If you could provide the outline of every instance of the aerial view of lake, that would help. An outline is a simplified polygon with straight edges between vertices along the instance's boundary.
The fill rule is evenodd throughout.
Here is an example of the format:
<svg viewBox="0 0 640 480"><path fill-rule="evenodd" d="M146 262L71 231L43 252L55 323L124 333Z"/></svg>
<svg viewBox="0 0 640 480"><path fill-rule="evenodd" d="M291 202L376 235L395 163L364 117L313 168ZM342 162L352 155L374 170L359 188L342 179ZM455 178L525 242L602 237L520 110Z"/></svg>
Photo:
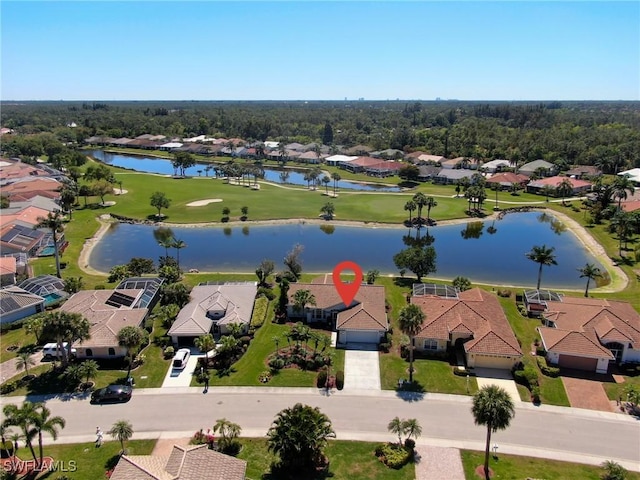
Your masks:
<svg viewBox="0 0 640 480"><path fill-rule="evenodd" d="M102 150L86 150L86 154L100 161L114 166L143 172L170 175L174 175L174 169L170 160L149 156L143 156L109 153ZM279 176L285 169L289 174L286 183L294 185L307 185L303 171L290 168L283 169L273 168L264 168L264 180L276 183L283 183ZM341 180L335 183L338 189L346 189L366 191L389 192L401 192L401 187L370 183L363 183ZM191 176L197 176L200 169L201 175L205 176L204 167L208 164L198 164L185 170L185 174ZM329 189L333 189L333 179L329 185ZM213 176L212 171L208 175Z"/></svg>
<svg viewBox="0 0 640 480"><path fill-rule="evenodd" d="M349 260L358 263L364 272L374 268L385 274L399 274L392 257L406 246L404 236L416 237L417 230L402 227L382 228L321 224L299 223L277 225L259 224L196 228L184 227L172 227L175 238L185 241L187 247L180 250L180 263L183 270L195 268L201 271L224 272L252 272L263 259L272 259L276 264L276 270L282 270L282 258L298 243L304 247L301 257L304 272L330 272L338 262ZM554 247L558 266L544 267L541 288L584 288L585 280L579 277L578 269L590 262L604 270L602 266L583 246L575 235L554 218L537 212L507 214L502 220L443 225L429 228L437 254L437 273L430 276L437 278L452 279L459 275L467 277L473 282L503 285L535 286L539 265L524 256L535 245ZM158 245L153 235L154 227L149 225L114 224L94 248L89 260L91 267L108 272L114 265L125 264L133 257L157 258L165 254L165 250ZM420 233L423 238L428 231L423 228ZM175 248L168 253L175 256Z"/></svg>

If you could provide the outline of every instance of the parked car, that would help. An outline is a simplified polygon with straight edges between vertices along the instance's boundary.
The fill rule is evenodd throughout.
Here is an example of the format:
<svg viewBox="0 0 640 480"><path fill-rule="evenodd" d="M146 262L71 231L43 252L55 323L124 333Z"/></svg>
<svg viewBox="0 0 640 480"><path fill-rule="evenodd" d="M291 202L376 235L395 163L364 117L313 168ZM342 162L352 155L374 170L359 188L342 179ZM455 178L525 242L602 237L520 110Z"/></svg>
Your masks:
<svg viewBox="0 0 640 480"><path fill-rule="evenodd" d="M178 349L173 359L173 369L177 369L181 370L185 368L190 357L190 351L188 348Z"/></svg>
<svg viewBox="0 0 640 480"><path fill-rule="evenodd" d="M62 353L59 349L57 343L48 343L44 345L42 352L43 354L43 358L48 359L53 359L53 358L57 359L62 358ZM76 349L72 347L71 352L72 357L76 355ZM64 342L62 347L66 350L68 347L68 343Z"/></svg>
<svg viewBox="0 0 640 480"><path fill-rule="evenodd" d="M132 393L132 387L127 385L108 385L108 386L95 391L91 394L91 403L99 403L112 401L117 402L125 402L131 399Z"/></svg>

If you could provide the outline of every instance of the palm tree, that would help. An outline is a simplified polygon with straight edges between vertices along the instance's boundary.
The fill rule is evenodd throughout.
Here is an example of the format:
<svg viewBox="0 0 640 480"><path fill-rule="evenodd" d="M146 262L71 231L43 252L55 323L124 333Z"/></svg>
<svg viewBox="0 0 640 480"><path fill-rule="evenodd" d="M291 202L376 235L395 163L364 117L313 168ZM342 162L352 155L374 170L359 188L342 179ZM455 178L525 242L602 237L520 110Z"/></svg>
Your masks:
<svg viewBox="0 0 640 480"><path fill-rule="evenodd" d="M422 433L422 428L417 419L411 418L403 421L403 425L408 439L412 437L416 440Z"/></svg>
<svg viewBox="0 0 640 480"><path fill-rule="evenodd" d="M47 313L43 320L43 330L56 339L57 347L61 354L62 365L66 367L69 361L72 343L77 340L85 340L89 338L89 333L90 325L88 320L78 313L65 312L60 310ZM64 348L64 342L67 342L67 349Z"/></svg>
<svg viewBox="0 0 640 480"><path fill-rule="evenodd" d="M36 365L35 361L31 357L32 354L28 351L22 351L17 354L16 363L16 370L24 369L27 376L29 376L29 367Z"/></svg>
<svg viewBox="0 0 640 480"><path fill-rule="evenodd" d="M436 200L432 197L427 197L426 201L427 213L427 222L430 223L430 212L432 208L437 206L438 205Z"/></svg>
<svg viewBox="0 0 640 480"><path fill-rule="evenodd" d="M412 213L417 207L416 203L412 200L411 200L407 202L406 201L404 208L405 211L409 211L409 216L410 214L409 221L410 226L412 223Z"/></svg>
<svg viewBox="0 0 640 480"><path fill-rule="evenodd" d="M211 333L203 335L195 339L194 344L201 352L205 353L205 369L208 369L209 364L208 359L208 352L215 348L215 341Z"/></svg>
<svg viewBox="0 0 640 480"><path fill-rule="evenodd" d="M633 223L631 215L632 214L619 210L614 216L611 220L611 226L618 236L619 240L619 256L622 257L623 242L626 250L628 239L633 227Z"/></svg>
<svg viewBox="0 0 640 480"><path fill-rule="evenodd" d="M79 365L79 372L81 377L85 379L85 384L89 384L90 380L98 375L99 365L95 360L86 360Z"/></svg>
<svg viewBox="0 0 640 480"><path fill-rule="evenodd" d="M331 202L327 202L326 204L321 207L321 211L325 216L330 218L331 219L333 218L335 211L335 207L333 203Z"/></svg>
<svg viewBox="0 0 640 480"><path fill-rule="evenodd" d="M413 196L413 200L417 207L418 212L417 217L418 215L418 224L422 224L422 218L421 216L422 208L427 205L427 198L422 192L418 192Z"/></svg>
<svg viewBox="0 0 640 480"><path fill-rule="evenodd" d="M276 335L275 334L272 338L273 342L274 341L276 348L276 354L279 355L279 349L280 337Z"/></svg>
<svg viewBox="0 0 640 480"><path fill-rule="evenodd" d="M405 334L409 336L410 340L409 352L410 356L409 382L413 384L413 362L415 343L415 336L419 333L426 318L425 314L416 304L411 304L402 308L399 314L399 326L401 331Z"/></svg>
<svg viewBox="0 0 640 480"><path fill-rule="evenodd" d="M336 195L336 186L337 182L341 180L341 177L339 173L338 172L334 172L331 174L331 178L332 178L334 182L333 189L334 198Z"/></svg>
<svg viewBox="0 0 640 480"><path fill-rule="evenodd" d="M406 432L405 423L397 415L389 422L387 428L389 432L398 435L398 445L401 446L402 444L402 437Z"/></svg>
<svg viewBox="0 0 640 480"><path fill-rule="evenodd" d="M308 468L316 466L324 456L324 450L328 443L328 438L335 438L335 433L332 427L330 419L317 408L298 403L292 407L287 408L279 412L267 433L268 450L278 455L281 465L284 469L298 474Z"/></svg>
<svg viewBox="0 0 640 480"><path fill-rule="evenodd" d="M241 433L241 428L238 424L231 422L225 418L220 418L222 419L217 419L215 424L213 428L214 433L220 432L220 439L218 443L222 451L227 450L234 442Z"/></svg>
<svg viewBox="0 0 640 480"><path fill-rule="evenodd" d="M611 460L607 460L600 465L604 469L604 474L600 478L603 480L625 480L627 473L626 469L616 462Z"/></svg>
<svg viewBox="0 0 640 480"><path fill-rule="evenodd" d="M133 428L131 423L125 420L118 420L113 424L111 429L107 433L120 442L121 446L121 451L124 455L125 451L125 442L129 440L133 435Z"/></svg>
<svg viewBox="0 0 640 480"><path fill-rule="evenodd" d="M305 289L296 291L293 298L294 302L293 306L293 310L297 312L303 312L307 305L307 304L316 306L316 301L315 296L308 290Z"/></svg>
<svg viewBox="0 0 640 480"><path fill-rule="evenodd" d="M595 280L597 278L602 277L601 269L592 264L587 263L584 267L577 269L580 273L580 278L587 278L587 279L584 297L588 297L589 285L591 280Z"/></svg>
<svg viewBox="0 0 640 480"><path fill-rule="evenodd" d="M126 354L129 360L127 374L127 378L129 378L133 362L133 351L141 345L145 341L146 334L140 327L128 325L122 328L118 333L118 339L119 345L126 347Z"/></svg>
<svg viewBox="0 0 640 480"><path fill-rule="evenodd" d="M542 274L542 270L543 266L557 265L554 254L553 253L555 249L554 247L546 247L546 244L541 246L534 246L531 251L526 254L526 257L534 262L539 263L539 267L537 283L537 290L541 289L540 288Z"/></svg>
<svg viewBox="0 0 640 480"><path fill-rule="evenodd" d="M43 463L43 432L48 433L54 441L57 439L59 429L63 429L65 427L66 423L65 419L59 416L51 416L51 411L42 403L36 403L33 407L35 413L32 417L32 432L38 435L39 455L38 467L41 467Z"/></svg>
<svg viewBox="0 0 640 480"><path fill-rule="evenodd" d="M569 178L564 178L561 182L556 188L557 194L561 196L563 205L566 205L565 201L566 197L571 196L573 192L573 184Z"/></svg>
<svg viewBox="0 0 640 480"><path fill-rule="evenodd" d="M5 418L4 423L7 426L16 426L21 430L24 440L32 455L35 463L37 461L37 457L33 446L32 441L36 434L35 430L33 428L33 423L34 417L38 414L34 407L36 405L28 401L24 401L21 407L14 404L8 404L3 407L3 414Z"/></svg>
<svg viewBox="0 0 640 480"><path fill-rule="evenodd" d="M331 181L331 180L328 175L324 175L321 180L322 182L325 186L325 191L328 196L328 186Z"/></svg>
<svg viewBox="0 0 640 480"><path fill-rule="evenodd" d="M622 200L626 200L628 198L627 193L628 191L632 196L634 193L634 183L630 179L629 175L623 175L621 176L617 176L613 183L612 188L612 197L618 199L618 210L622 209L621 208L621 204Z"/></svg>
<svg viewBox="0 0 640 480"><path fill-rule="evenodd" d="M550 185L544 185L541 191L542 191L546 198L546 202L549 202L549 196L554 193L555 193L556 189L554 189L554 187Z"/></svg>
<svg viewBox="0 0 640 480"><path fill-rule="evenodd" d="M14 449L7 446L7 435L10 433L9 426L2 422L0 425L0 440L2 443L1 447L4 452L4 458L9 458L11 455L11 451ZM14 444L10 444L12 448Z"/></svg>
<svg viewBox="0 0 640 480"><path fill-rule="evenodd" d="M50 230L52 234L56 267L56 277L61 278L58 241L57 234L63 232L63 220L59 211L47 213L47 217L40 217L37 219L38 223L34 227L34 229L46 228Z"/></svg>
<svg viewBox="0 0 640 480"><path fill-rule="evenodd" d="M486 480L490 480L489 469L489 452L492 433L497 431L506 429L515 415L515 410L513 401L507 391L502 388L495 385L487 385L475 394L473 398L472 415L473 413L475 425L482 425L487 427L487 431L485 451L484 471Z"/></svg>
<svg viewBox="0 0 640 480"><path fill-rule="evenodd" d="M171 246L176 249L177 255L176 260L178 269L180 269L180 258L179 254L180 250L187 247L187 245L183 240L179 240L174 238Z"/></svg>
<svg viewBox="0 0 640 480"><path fill-rule="evenodd" d="M289 178L290 174L287 170L283 170L279 175L279 178L282 184L287 183L287 182Z"/></svg>

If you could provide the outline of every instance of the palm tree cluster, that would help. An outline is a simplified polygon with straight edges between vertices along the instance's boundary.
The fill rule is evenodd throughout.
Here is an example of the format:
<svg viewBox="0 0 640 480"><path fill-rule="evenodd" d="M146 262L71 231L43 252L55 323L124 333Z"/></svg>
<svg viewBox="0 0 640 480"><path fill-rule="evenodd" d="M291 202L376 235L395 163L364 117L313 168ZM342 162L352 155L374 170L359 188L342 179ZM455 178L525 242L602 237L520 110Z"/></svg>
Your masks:
<svg viewBox="0 0 640 480"><path fill-rule="evenodd" d="M221 418L216 420L213 430L214 433L219 433L218 446L218 450L227 454L234 454L239 452L240 445L237 439L240 435L241 431L241 426L230 421L225 418Z"/></svg>
<svg viewBox="0 0 640 480"><path fill-rule="evenodd" d="M412 438L416 439L422 434L422 428L417 419L414 418L410 419L401 419L396 416L389 423L387 427L388 431L398 436L398 446L403 446L402 436L407 436L405 441Z"/></svg>
<svg viewBox="0 0 640 480"><path fill-rule="evenodd" d="M42 329L55 339L58 349L61 353L61 359L63 368L67 366L71 357L72 345L74 342L88 340L90 337L90 322L79 313L66 312L58 310L59 311L49 312L44 316ZM65 342L67 343L67 347L63 348Z"/></svg>
<svg viewBox="0 0 640 480"><path fill-rule="evenodd" d="M3 448L6 449L5 440L9 433L11 427L15 427L19 429L20 433L13 436L14 440L23 439L32 454L37 471L43 466L43 433L49 434L56 441L60 429L64 428L66 424L65 420L59 416L51 416L51 411L46 407L44 403L33 403L28 401L24 401L21 407L14 404L8 404L3 407L3 414L5 418L1 425ZM37 437L39 450L37 456L33 445L33 442Z"/></svg>
<svg viewBox="0 0 640 480"><path fill-rule="evenodd" d="M276 347L276 352L269 362L270 367L275 370L292 366L296 366L304 370L311 370L315 371L331 364L331 354L327 352L327 348L331 345L331 340L328 335L313 331L306 325L301 322L297 322L290 329L284 338L288 345L286 348L280 349L281 338L277 336L272 337ZM310 343L313 343L313 349L310 348Z"/></svg>

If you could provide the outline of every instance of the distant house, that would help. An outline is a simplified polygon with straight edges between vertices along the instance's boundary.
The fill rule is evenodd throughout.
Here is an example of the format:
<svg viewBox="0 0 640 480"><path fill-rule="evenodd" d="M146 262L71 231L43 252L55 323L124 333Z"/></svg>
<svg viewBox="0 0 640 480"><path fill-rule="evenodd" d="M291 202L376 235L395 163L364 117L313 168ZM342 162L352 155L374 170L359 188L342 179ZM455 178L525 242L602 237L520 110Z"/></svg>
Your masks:
<svg viewBox="0 0 640 480"><path fill-rule="evenodd" d="M522 359L522 351L497 298L494 294L478 288L460 292L450 287L427 284L415 284L410 302L418 306L427 315L421 331L416 335L416 349L425 352L443 352L450 348L458 347L463 349L467 367L510 369Z"/></svg>
<svg viewBox="0 0 640 480"><path fill-rule="evenodd" d="M4 196L8 197L11 202L20 201L27 201L36 196L40 196L56 200L60 199L60 191L63 185L58 181L52 178L46 177L29 177L19 179L12 183L3 187L2 191Z"/></svg>
<svg viewBox="0 0 640 480"><path fill-rule="evenodd" d="M569 177L557 176L545 178L529 182L526 186L526 191L529 193L540 194L544 194L546 188L550 188L553 189L553 196L559 197L560 196L557 192L557 188L566 180L572 185L572 190L571 195L583 195L592 190L592 183L587 181Z"/></svg>
<svg viewBox="0 0 640 480"><path fill-rule="evenodd" d="M463 157L457 157L459 158L451 159L447 159L445 158L439 161L440 164L443 169L453 169L457 167L461 164L462 158Z"/></svg>
<svg viewBox="0 0 640 480"><path fill-rule="evenodd" d="M333 156L325 157L325 161L327 165L336 166L343 168L345 164L357 159L360 158L356 156L338 155L331 155Z"/></svg>
<svg viewBox="0 0 640 480"><path fill-rule="evenodd" d="M17 266L16 258L12 256L4 256L0 258L0 286L2 287L15 284L16 282Z"/></svg>
<svg viewBox="0 0 640 480"><path fill-rule="evenodd" d="M575 166L566 172L564 173L568 176L573 177L580 179L587 177L596 177L602 175L602 171L597 167L589 165L584 165L582 166Z"/></svg>
<svg viewBox="0 0 640 480"><path fill-rule="evenodd" d="M590 298L565 296L559 301L548 301L542 314L543 326L537 328L550 363L566 368L606 373L610 364L614 362L619 364L640 362L640 314L627 302Z"/></svg>
<svg viewBox="0 0 640 480"><path fill-rule="evenodd" d="M619 176L628 176L629 179L637 185L635 186L640 186L640 168L635 168L621 172L618 173Z"/></svg>
<svg viewBox="0 0 640 480"><path fill-rule="evenodd" d="M34 314L39 313L44 311L44 298L30 293L16 286L11 286L0 289L0 324L9 324Z"/></svg>
<svg viewBox="0 0 640 480"><path fill-rule="evenodd" d="M298 161L306 163L315 164L321 163L321 162L327 155L321 153L319 158L316 152L312 151L308 151L300 154L297 158Z"/></svg>
<svg viewBox="0 0 640 480"><path fill-rule="evenodd" d="M345 150L343 154L350 156L366 156L375 150L373 148L365 145L356 145Z"/></svg>
<svg viewBox="0 0 640 480"><path fill-rule="evenodd" d="M499 185L500 189L504 190L508 190L512 188L513 184L517 184L520 188L524 188L529 181L529 177L521 174L516 174L512 172L505 172L501 173L497 173L486 179L486 184L490 187L495 185Z"/></svg>
<svg viewBox="0 0 640 480"><path fill-rule="evenodd" d="M369 166L365 168L365 173L372 176L379 177L386 177L396 175L401 168L407 164L401 162L391 161L383 161L376 164Z"/></svg>
<svg viewBox="0 0 640 480"><path fill-rule="evenodd" d="M480 170L481 170L487 173L494 173L502 171L502 170L511 166L511 162L509 160L501 159L496 159L491 161L484 163L480 166Z"/></svg>
<svg viewBox="0 0 640 480"><path fill-rule="evenodd" d="M245 332L247 331L251 320L257 289L257 282L229 282L227 283L202 283L192 289L190 296L190 302L181 309L176 319L167 334L171 337L173 343L177 345L193 345L194 340L200 336L210 333L217 336L229 333L229 324L240 324Z"/></svg>
<svg viewBox="0 0 640 480"><path fill-rule="evenodd" d="M70 295L64 291L64 281L56 276L50 275L41 275L23 280L18 286L30 293L43 297L45 300L45 307L62 299L66 298Z"/></svg>
<svg viewBox="0 0 640 480"><path fill-rule="evenodd" d="M543 176L549 177L557 174L558 170L557 166L551 163L541 159L540 159L522 165L518 170L518 173L531 177L538 172L543 172Z"/></svg>
<svg viewBox="0 0 640 480"><path fill-rule="evenodd" d="M357 157L356 159L338 164L338 167L356 173L363 173L366 169L368 167L379 164L382 161L378 158L364 156L362 157Z"/></svg>
<svg viewBox="0 0 640 480"><path fill-rule="evenodd" d="M475 173L474 171L463 169L448 169L442 168L439 172L433 179L433 183L440 184L455 184L459 181L465 178L471 179Z"/></svg>
<svg viewBox="0 0 640 480"><path fill-rule="evenodd" d="M160 455L122 455L109 478L113 480L245 480L247 462L221 453L211 449L205 444L185 447L175 445L168 456Z"/></svg>
<svg viewBox="0 0 640 480"><path fill-rule="evenodd" d="M374 285L361 285L354 299L350 305L345 305L336 290L331 275L326 275L308 284L297 283L291 284L288 293L288 301L287 312L289 317L293 319L302 319L309 323L324 323L336 329L338 336L338 343L342 345L358 343L378 344L389 328L385 305L385 291L384 286ZM294 301L295 293L301 290L308 290L315 299L315 305L308 304L303 310L297 311L294 307Z"/></svg>
<svg viewBox="0 0 640 480"><path fill-rule="evenodd" d="M431 165L419 165L418 168L419 169L418 180L423 182L426 181L431 180L436 177L441 170L441 166Z"/></svg>
<svg viewBox="0 0 640 480"><path fill-rule="evenodd" d="M15 222L5 226L0 229L0 247L3 255L18 253L24 253L30 256L34 256L40 247L46 244L45 236L45 232L39 230L35 230L30 226L19 225Z"/></svg>
<svg viewBox="0 0 640 480"><path fill-rule="evenodd" d="M370 152L369 154L370 156L393 160L402 159L405 153L401 150L395 149L390 148L376 152Z"/></svg>

